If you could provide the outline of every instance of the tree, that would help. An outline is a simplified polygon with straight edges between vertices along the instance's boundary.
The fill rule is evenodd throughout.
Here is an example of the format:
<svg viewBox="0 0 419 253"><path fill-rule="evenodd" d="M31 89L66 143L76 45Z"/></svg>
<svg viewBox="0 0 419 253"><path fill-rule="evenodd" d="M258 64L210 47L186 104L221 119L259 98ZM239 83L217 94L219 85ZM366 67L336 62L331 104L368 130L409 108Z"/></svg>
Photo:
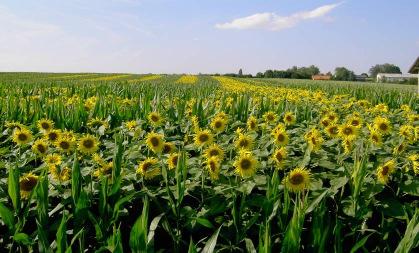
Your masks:
<svg viewBox="0 0 419 253"><path fill-rule="evenodd" d="M271 70L266 70L264 74L264 77L267 78L273 78L273 71Z"/></svg>
<svg viewBox="0 0 419 253"><path fill-rule="evenodd" d="M355 76L354 72L349 70L344 67L338 67L335 69L335 73L334 78L336 80L349 81L353 81L355 80Z"/></svg>
<svg viewBox="0 0 419 253"><path fill-rule="evenodd" d="M264 76L264 74L260 72L259 71L256 75L257 78L263 78Z"/></svg>
<svg viewBox="0 0 419 253"><path fill-rule="evenodd" d="M243 76L243 72L241 68L238 73L239 78L240 77Z"/></svg>
<svg viewBox="0 0 419 253"><path fill-rule="evenodd" d="M384 64L376 64L376 65L371 67L369 71L369 72L371 75L371 77L376 78L377 74L380 73L401 73L400 68L397 66L393 64L386 63Z"/></svg>

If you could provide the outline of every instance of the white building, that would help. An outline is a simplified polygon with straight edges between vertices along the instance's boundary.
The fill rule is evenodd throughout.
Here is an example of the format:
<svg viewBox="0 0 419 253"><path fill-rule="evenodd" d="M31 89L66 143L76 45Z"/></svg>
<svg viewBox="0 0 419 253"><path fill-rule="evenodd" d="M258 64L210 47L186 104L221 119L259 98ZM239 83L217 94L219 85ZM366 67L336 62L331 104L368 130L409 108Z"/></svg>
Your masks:
<svg viewBox="0 0 419 253"><path fill-rule="evenodd" d="M418 94L419 92L419 58L418 56L416 60L413 64L409 70L409 73L414 74L417 76L418 80Z"/></svg>
<svg viewBox="0 0 419 253"><path fill-rule="evenodd" d="M418 75L410 74L403 74L385 73L378 73L376 79L377 82L399 82L412 78L416 78L417 76Z"/></svg>

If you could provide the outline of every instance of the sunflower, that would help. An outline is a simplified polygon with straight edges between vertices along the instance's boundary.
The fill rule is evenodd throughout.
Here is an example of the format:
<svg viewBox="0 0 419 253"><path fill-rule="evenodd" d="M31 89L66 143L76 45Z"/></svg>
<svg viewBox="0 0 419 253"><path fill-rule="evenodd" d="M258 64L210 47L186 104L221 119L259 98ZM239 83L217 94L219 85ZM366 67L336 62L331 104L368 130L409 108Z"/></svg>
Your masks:
<svg viewBox="0 0 419 253"><path fill-rule="evenodd" d="M214 180L218 180L220 172L221 164L221 163L218 157L214 156L207 160L207 168L211 179Z"/></svg>
<svg viewBox="0 0 419 253"><path fill-rule="evenodd" d="M338 115L335 112L331 111L327 113L325 117L331 122L334 123L336 123L339 119Z"/></svg>
<svg viewBox="0 0 419 253"><path fill-rule="evenodd" d="M136 124L138 123L134 120L126 122L124 124L126 128L130 131L134 131L138 124Z"/></svg>
<svg viewBox="0 0 419 253"><path fill-rule="evenodd" d="M339 136L343 139L352 140L356 139L356 138L358 134L358 129L355 127L349 124L344 124L339 127Z"/></svg>
<svg viewBox="0 0 419 253"><path fill-rule="evenodd" d="M107 162L103 161L100 165L102 167L100 167L94 171L93 176L98 177L104 176L111 175L111 174L113 167L113 161Z"/></svg>
<svg viewBox="0 0 419 253"><path fill-rule="evenodd" d="M34 153L38 156L42 156L46 155L46 154L48 150L48 144L45 140L41 139L38 139L33 143L32 148L33 153Z"/></svg>
<svg viewBox="0 0 419 253"><path fill-rule="evenodd" d="M101 127L105 129L109 128L109 125L107 121L96 117L96 118L89 119L88 123L87 121L87 126L94 129L101 128Z"/></svg>
<svg viewBox="0 0 419 253"><path fill-rule="evenodd" d="M13 138L12 138L15 143L19 145L24 145L28 143L32 140L33 137L31 131L26 128L20 128L22 129L15 128L14 132L13 133Z"/></svg>
<svg viewBox="0 0 419 253"><path fill-rule="evenodd" d="M63 182L68 181L70 178L71 170L69 167L65 167L65 168L59 170L56 166L49 166L49 171L53 179L58 181Z"/></svg>
<svg viewBox="0 0 419 253"><path fill-rule="evenodd" d="M276 114L272 111L269 111L265 113L264 112L263 116L262 116L266 123L271 123L275 122L277 118Z"/></svg>
<svg viewBox="0 0 419 253"><path fill-rule="evenodd" d="M406 150L406 146L403 142L398 145L394 147L393 152L394 155L398 155L402 153Z"/></svg>
<svg viewBox="0 0 419 253"><path fill-rule="evenodd" d="M167 161L168 165L168 168L171 170L175 169L177 166L179 158L179 154L177 153L173 153L171 154L170 154Z"/></svg>
<svg viewBox="0 0 419 253"><path fill-rule="evenodd" d="M44 162L48 164L50 166L57 166L61 164L62 162L62 157L58 154L49 154L44 158Z"/></svg>
<svg viewBox="0 0 419 253"><path fill-rule="evenodd" d="M239 157L235 160L234 164L237 175L238 174L243 178L249 177L253 176L256 172L257 167L258 163L254 156L251 152L240 152L240 153Z"/></svg>
<svg viewBox="0 0 419 253"><path fill-rule="evenodd" d="M410 162L411 162L414 173L417 175L419 174L419 154L412 154L407 157Z"/></svg>
<svg viewBox="0 0 419 253"><path fill-rule="evenodd" d="M221 162L224 158L224 151L220 146L216 144L213 144L207 148L204 152L204 156L208 159L210 159L212 157L217 157Z"/></svg>
<svg viewBox="0 0 419 253"><path fill-rule="evenodd" d="M146 139L146 143L149 149L153 151L154 153L158 153L162 152L164 145L164 136L163 134L159 134L154 132L151 132L147 134Z"/></svg>
<svg viewBox="0 0 419 253"><path fill-rule="evenodd" d="M147 117L152 126L156 127L161 125L163 121L163 119L161 115L157 112L153 112L149 113Z"/></svg>
<svg viewBox="0 0 419 253"><path fill-rule="evenodd" d="M22 124L21 123L12 121L13 122L6 121L5 123L5 127L12 130L17 129L15 128L20 129L24 128L26 127Z"/></svg>
<svg viewBox="0 0 419 253"><path fill-rule="evenodd" d="M377 170L377 178L379 182L383 184L387 184L391 175L395 170L396 164L395 160L389 160L383 165L378 167Z"/></svg>
<svg viewBox="0 0 419 253"><path fill-rule="evenodd" d="M380 133L375 129L370 129L370 133L369 138L370 142L377 146L381 146L382 144L382 137Z"/></svg>
<svg viewBox="0 0 419 253"><path fill-rule="evenodd" d="M226 117L224 117L218 116L213 119L210 125L212 129L213 129L215 133L220 133L224 131L226 127L227 123L227 121Z"/></svg>
<svg viewBox="0 0 419 253"><path fill-rule="evenodd" d="M323 145L324 140L321 134L316 128L312 128L311 130L306 133L304 137L308 144L309 149L313 150L314 151L318 151L321 147L322 143Z"/></svg>
<svg viewBox="0 0 419 253"><path fill-rule="evenodd" d="M39 177L32 173L28 173L20 177L19 183L20 189L20 193L22 198L27 199L30 195L33 189L34 189L38 182Z"/></svg>
<svg viewBox="0 0 419 253"><path fill-rule="evenodd" d="M54 122L52 120L46 119L42 119L37 122L37 125L40 131L46 133L53 129L54 125Z"/></svg>
<svg viewBox="0 0 419 253"><path fill-rule="evenodd" d="M249 131L256 131L258 126L257 124L257 120L254 116L250 116L247 121L247 127Z"/></svg>
<svg viewBox="0 0 419 253"><path fill-rule="evenodd" d="M287 125L291 125L295 124L296 120L296 118L294 114L295 113L290 112L286 112L288 113L285 113L283 120L286 126Z"/></svg>
<svg viewBox="0 0 419 253"><path fill-rule="evenodd" d="M53 142L57 141L61 134L61 131L60 130L52 129L50 131L46 132L44 132L45 138L52 143L55 143Z"/></svg>
<svg viewBox="0 0 419 253"><path fill-rule="evenodd" d="M243 134L239 134L239 135L235 143L236 148L239 150L250 150L252 148L253 144L253 139L248 135Z"/></svg>
<svg viewBox="0 0 419 253"><path fill-rule="evenodd" d="M283 128L278 128L278 127L272 132L272 136L273 134L275 144L279 145L280 146L286 146L288 143L289 139L288 134L287 134L285 129Z"/></svg>
<svg viewBox="0 0 419 253"><path fill-rule="evenodd" d="M307 170L303 168L295 168L288 174L284 180L285 187L289 190L293 192L299 192L303 191L309 187L310 183L310 172Z"/></svg>
<svg viewBox="0 0 419 253"><path fill-rule="evenodd" d="M344 154L350 154L350 153L352 150L353 144L353 140L349 139L343 139L342 142L342 146L344 150Z"/></svg>
<svg viewBox="0 0 419 253"><path fill-rule="evenodd" d="M415 131L415 127L414 127L411 125L401 125L399 131L399 135L405 138L409 143L413 144L416 140Z"/></svg>
<svg viewBox="0 0 419 253"><path fill-rule="evenodd" d="M320 124L324 127L327 127L331 125L332 124L334 124L326 117L325 117L320 120Z"/></svg>
<svg viewBox="0 0 419 253"><path fill-rule="evenodd" d="M391 124L388 118L380 117L376 117L374 120L374 128L378 131L383 135L387 134L391 132Z"/></svg>
<svg viewBox="0 0 419 253"><path fill-rule="evenodd" d="M176 146L171 142L165 142L163 145L162 153L163 152L165 154L170 154L176 151Z"/></svg>
<svg viewBox="0 0 419 253"><path fill-rule="evenodd" d="M143 161L140 163L136 172L141 175L146 179L151 179L159 175L161 172L160 168L156 168L157 163L158 165L158 160L155 158L147 158L147 159Z"/></svg>
<svg viewBox="0 0 419 253"><path fill-rule="evenodd" d="M356 115L351 115L351 116L347 118L347 124L352 126L356 128L361 128L362 126L363 121L362 118Z"/></svg>
<svg viewBox="0 0 419 253"><path fill-rule="evenodd" d="M195 141L195 145L199 147L205 146L211 144L212 144L213 140L213 136L211 132L208 130L201 130L197 132L194 139Z"/></svg>
<svg viewBox="0 0 419 253"><path fill-rule="evenodd" d="M60 151L67 153L71 152L71 150L73 150L75 144L72 138L69 137L64 135L61 135L54 144Z"/></svg>
<svg viewBox="0 0 419 253"><path fill-rule="evenodd" d="M84 154L92 154L96 152L98 150L99 146L99 142L97 138L91 135L86 135L82 137L81 137L78 142L78 149Z"/></svg>
<svg viewBox="0 0 419 253"><path fill-rule="evenodd" d="M275 150L272 156L272 158L275 162L277 166L277 169L282 169L283 166L285 162L285 160L287 156L287 151L285 147L281 147L281 148Z"/></svg>
<svg viewBox="0 0 419 253"><path fill-rule="evenodd" d="M326 127L325 131L327 135L331 138L335 138L339 136L339 127L337 125L333 124L334 125L330 125Z"/></svg>

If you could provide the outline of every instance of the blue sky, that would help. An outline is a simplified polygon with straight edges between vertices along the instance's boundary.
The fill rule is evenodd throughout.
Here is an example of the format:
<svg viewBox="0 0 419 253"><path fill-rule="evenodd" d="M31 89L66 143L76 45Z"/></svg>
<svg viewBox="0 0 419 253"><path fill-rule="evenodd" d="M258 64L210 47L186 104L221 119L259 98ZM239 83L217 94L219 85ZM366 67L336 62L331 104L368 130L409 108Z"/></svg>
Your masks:
<svg viewBox="0 0 419 253"><path fill-rule="evenodd" d="M369 67L377 63L393 63L400 66L404 73L419 55L419 1L415 0L348 0L344 1L334 0L128 0L68 0L64 1L42 0L2 0L0 4L0 71L96 72L161 73L213 73L237 72L240 67L246 73L254 73L268 69L285 69L292 66L304 66L313 64L319 66L322 72L333 71L336 66L344 66L358 73L367 72Z"/></svg>

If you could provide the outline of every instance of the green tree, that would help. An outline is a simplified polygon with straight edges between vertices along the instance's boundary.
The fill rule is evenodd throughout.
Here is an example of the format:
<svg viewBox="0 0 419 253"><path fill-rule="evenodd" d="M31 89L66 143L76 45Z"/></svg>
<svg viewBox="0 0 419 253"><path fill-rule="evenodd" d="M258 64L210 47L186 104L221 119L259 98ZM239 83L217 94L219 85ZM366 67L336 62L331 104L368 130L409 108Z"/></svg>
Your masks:
<svg viewBox="0 0 419 253"><path fill-rule="evenodd" d="M354 81L355 79L355 75L353 71L351 71L344 67L337 67L335 70L334 78L335 80L350 81Z"/></svg>
<svg viewBox="0 0 419 253"><path fill-rule="evenodd" d="M243 76L243 72L241 68L238 73L238 76L241 77Z"/></svg>
<svg viewBox="0 0 419 253"><path fill-rule="evenodd" d="M273 78L273 71L271 70L266 70L264 74L264 77L267 78Z"/></svg>
<svg viewBox="0 0 419 253"><path fill-rule="evenodd" d="M393 64L386 63L384 64L376 64L376 65L371 67L369 71L371 77L376 78L377 74L380 73L401 73L400 68L397 66Z"/></svg>
<svg viewBox="0 0 419 253"><path fill-rule="evenodd" d="M263 78L264 76L265 75L261 72L258 72L256 75L257 78Z"/></svg>

